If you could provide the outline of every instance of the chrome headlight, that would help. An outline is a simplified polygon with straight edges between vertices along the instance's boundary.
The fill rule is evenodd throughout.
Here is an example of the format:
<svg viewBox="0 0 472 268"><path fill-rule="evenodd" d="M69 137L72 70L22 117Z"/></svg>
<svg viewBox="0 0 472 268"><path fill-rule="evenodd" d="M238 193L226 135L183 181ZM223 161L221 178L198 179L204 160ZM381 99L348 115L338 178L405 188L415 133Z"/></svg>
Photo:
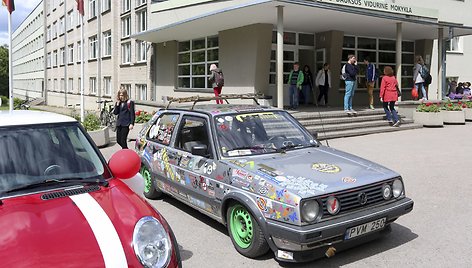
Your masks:
<svg viewBox="0 0 472 268"><path fill-rule="evenodd" d="M142 218L136 223L133 234L133 248L136 255L144 267L155 268L165 267L170 260L172 252L172 246L171 239L161 223L156 218L149 216L147 216Z"/></svg>
<svg viewBox="0 0 472 268"><path fill-rule="evenodd" d="M382 191L383 198L386 200L389 200L392 196L392 189L390 185L387 184L383 186Z"/></svg>
<svg viewBox="0 0 472 268"><path fill-rule="evenodd" d="M392 186L393 196L396 198L402 195L404 189L403 188L403 184L401 180L399 179L395 179Z"/></svg>
<svg viewBox="0 0 472 268"><path fill-rule="evenodd" d="M318 202L315 200L311 200L304 202L301 207L301 213L302 219L306 222L311 222L315 221L318 216L320 208Z"/></svg>

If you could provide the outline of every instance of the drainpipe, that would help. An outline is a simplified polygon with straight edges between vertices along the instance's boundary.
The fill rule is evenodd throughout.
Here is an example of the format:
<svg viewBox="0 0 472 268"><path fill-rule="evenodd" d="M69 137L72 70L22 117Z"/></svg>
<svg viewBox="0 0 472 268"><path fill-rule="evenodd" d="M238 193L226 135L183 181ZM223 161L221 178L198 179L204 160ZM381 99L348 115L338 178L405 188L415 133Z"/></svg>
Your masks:
<svg viewBox="0 0 472 268"><path fill-rule="evenodd" d="M444 63L443 65L444 59L443 60L444 41L444 37L443 28L438 28L438 76L437 74L438 79L437 86L438 84L437 94L437 98L438 100L442 100L443 96L443 80L446 80L445 79L443 71Z"/></svg>
<svg viewBox="0 0 472 268"><path fill-rule="evenodd" d="M401 90L402 80L402 24L403 23L400 22L396 23L396 74L398 85L401 92L402 88ZM399 96L398 100L401 101L401 96Z"/></svg>
<svg viewBox="0 0 472 268"><path fill-rule="evenodd" d="M283 35L284 31L283 18L283 6L277 6L277 53L276 57L277 71L276 75L277 79L277 107L283 110L283 53Z"/></svg>

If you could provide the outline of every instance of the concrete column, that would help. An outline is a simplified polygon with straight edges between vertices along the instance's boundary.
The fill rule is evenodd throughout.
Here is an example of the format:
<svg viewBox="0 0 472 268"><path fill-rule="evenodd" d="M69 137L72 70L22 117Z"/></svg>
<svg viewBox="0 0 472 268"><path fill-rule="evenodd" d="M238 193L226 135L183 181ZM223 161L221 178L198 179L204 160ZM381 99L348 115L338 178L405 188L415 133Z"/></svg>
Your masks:
<svg viewBox="0 0 472 268"><path fill-rule="evenodd" d="M444 39L443 28L438 28L438 73L437 77L438 85L437 95L437 99L440 100L443 98L443 63L444 59L443 59Z"/></svg>
<svg viewBox="0 0 472 268"><path fill-rule="evenodd" d="M283 18L283 6L277 6L277 49L276 62L277 68L276 66L277 88L277 107L283 110L283 96L284 98L283 91L283 35L284 31Z"/></svg>
<svg viewBox="0 0 472 268"><path fill-rule="evenodd" d="M402 79L402 23L400 22L396 24L396 76L400 91L403 89L401 89ZM401 97L399 95L399 101L401 101Z"/></svg>

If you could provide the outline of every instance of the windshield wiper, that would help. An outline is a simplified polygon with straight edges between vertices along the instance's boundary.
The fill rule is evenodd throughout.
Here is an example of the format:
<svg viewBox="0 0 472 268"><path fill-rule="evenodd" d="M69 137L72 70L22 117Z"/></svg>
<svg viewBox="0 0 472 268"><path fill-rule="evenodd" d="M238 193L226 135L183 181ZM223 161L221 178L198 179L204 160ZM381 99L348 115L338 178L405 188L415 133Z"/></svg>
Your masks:
<svg viewBox="0 0 472 268"><path fill-rule="evenodd" d="M263 150L270 149L275 150L277 149L272 147L256 146L243 146L239 147L233 148L230 150L227 151L247 150Z"/></svg>
<svg viewBox="0 0 472 268"><path fill-rule="evenodd" d="M71 178L57 179L49 179L34 183L17 187L4 192L5 193L9 193L22 190L34 188L41 186L56 184L69 183L75 183L80 182L78 183L95 184L101 184L106 187L108 187L108 181L107 181L103 179L101 180L97 178L98 179L82 179L75 177Z"/></svg>

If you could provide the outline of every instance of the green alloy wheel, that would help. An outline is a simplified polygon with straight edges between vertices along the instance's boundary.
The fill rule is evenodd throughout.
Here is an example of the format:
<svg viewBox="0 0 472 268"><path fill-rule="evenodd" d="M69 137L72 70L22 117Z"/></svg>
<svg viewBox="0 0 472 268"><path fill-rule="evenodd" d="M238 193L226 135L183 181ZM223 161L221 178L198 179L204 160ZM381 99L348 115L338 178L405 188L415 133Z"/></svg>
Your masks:
<svg viewBox="0 0 472 268"><path fill-rule="evenodd" d="M235 203L227 210L227 223L228 231L234 246L238 252L247 257L254 258L265 254L270 249L266 241L263 233L257 222L248 210L240 204Z"/></svg>
<svg viewBox="0 0 472 268"><path fill-rule="evenodd" d="M155 199L159 198L162 194L160 190L156 188L153 181L151 172L149 170L146 166L142 166L140 173L143 176L144 180L144 190L143 192L145 197L149 199Z"/></svg>

